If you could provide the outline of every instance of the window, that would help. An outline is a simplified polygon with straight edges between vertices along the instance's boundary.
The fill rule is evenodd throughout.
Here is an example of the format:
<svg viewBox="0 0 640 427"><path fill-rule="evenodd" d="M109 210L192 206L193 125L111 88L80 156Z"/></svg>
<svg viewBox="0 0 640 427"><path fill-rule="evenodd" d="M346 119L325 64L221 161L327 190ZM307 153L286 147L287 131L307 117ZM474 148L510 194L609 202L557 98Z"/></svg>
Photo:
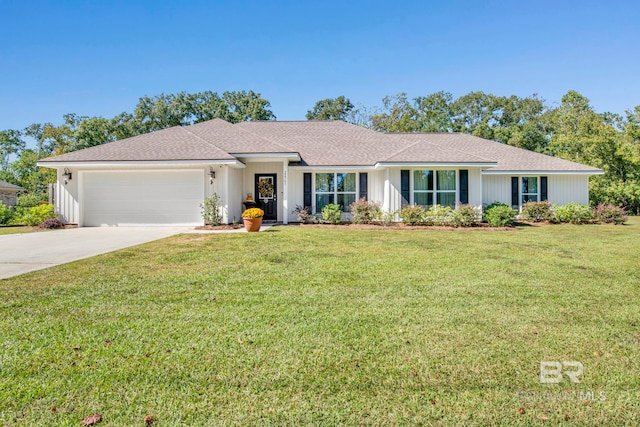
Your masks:
<svg viewBox="0 0 640 427"><path fill-rule="evenodd" d="M457 190L456 179L456 170L413 170L413 203L419 205L429 207L435 204L446 206L455 207Z"/></svg>
<svg viewBox="0 0 640 427"><path fill-rule="evenodd" d="M356 173L315 173L315 198L316 212L320 212L325 205L333 203L341 205L342 211L348 211L350 204L356 201L356 195L357 191L356 184Z"/></svg>
<svg viewBox="0 0 640 427"><path fill-rule="evenodd" d="M522 202L523 204L527 202L532 201L536 202L539 200L538 195L539 195L538 184L538 177L522 177Z"/></svg>

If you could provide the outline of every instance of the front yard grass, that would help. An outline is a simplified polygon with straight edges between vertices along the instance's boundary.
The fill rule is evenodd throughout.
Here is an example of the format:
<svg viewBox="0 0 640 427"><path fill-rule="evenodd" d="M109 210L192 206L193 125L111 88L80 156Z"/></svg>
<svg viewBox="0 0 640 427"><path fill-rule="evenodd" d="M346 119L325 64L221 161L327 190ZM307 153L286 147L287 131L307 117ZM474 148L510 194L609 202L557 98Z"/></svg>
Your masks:
<svg viewBox="0 0 640 427"><path fill-rule="evenodd" d="M269 232L246 234L183 235L6 280L0 282L0 425L78 425L83 417L99 412L104 417L99 425L144 425L143 417L153 415L156 425L387 425L410 424L435 425L638 425L640 416L640 223L636 217L626 226L528 226L515 231L465 230L341 230L275 226ZM540 361L580 361L584 367L581 383L539 384Z"/></svg>
<svg viewBox="0 0 640 427"><path fill-rule="evenodd" d="M0 235L15 234L19 234L35 232L46 231L51 231L49 230L36 227L26 226L0 226Z"/></svg>

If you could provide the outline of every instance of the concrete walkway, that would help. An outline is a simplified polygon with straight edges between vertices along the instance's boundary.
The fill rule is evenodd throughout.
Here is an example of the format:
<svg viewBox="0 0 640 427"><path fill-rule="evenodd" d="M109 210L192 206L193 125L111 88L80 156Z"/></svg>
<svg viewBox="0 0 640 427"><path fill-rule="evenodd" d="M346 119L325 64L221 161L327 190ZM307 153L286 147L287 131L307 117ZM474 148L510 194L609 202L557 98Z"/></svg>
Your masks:
<svg viewBox="0 0 640 427"><path fill-rule="evenodd" d="M174 235L191 231L194 227L88 227L80 228L21 234L0 235L0 279L6 278L97 255L156 240Z"/></svg>

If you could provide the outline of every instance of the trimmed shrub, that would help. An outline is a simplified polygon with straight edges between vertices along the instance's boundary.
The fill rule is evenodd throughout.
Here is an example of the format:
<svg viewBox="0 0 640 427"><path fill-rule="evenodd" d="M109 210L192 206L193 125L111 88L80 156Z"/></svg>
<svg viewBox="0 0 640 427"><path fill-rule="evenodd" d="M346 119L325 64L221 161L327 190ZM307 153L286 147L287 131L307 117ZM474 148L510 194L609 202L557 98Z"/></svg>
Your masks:
<svg viewBox="0 0 640 427"><path fill-rule="evenodd" d="M42 204L46 204L47 200L42 198L44 196L37 194L22 194L17 197L17 201L16 208L30 208L35 207Z"/></svg>
<svg viewBox="0 0 640 427"><path fill-rule="evenodd" d="M593 208L593 215L596 221L605 223L622 224L626 222L628 218L626 210L623 208L615 205L609 204L600 204Z"/></svg>
<svg viewBox="0 0 640 427"><path fill-rule="evenodd" d="M509 206L505 204L499 203L493 203L484 211L484 216L486 220L491 227L504 227L513 225L518 212Z"/></svg>
<svg viewBox="0 0 640 427"><path fill-rule="evenodd" d="M529 220L535 222L549 221L553 220L554 216L551 203L547 201L537 202L530 201L523 204L522 209L522 219Z"/></svg>
<svg viewBox="0 0 640 427"><path fill-rule="evenodd" d="M394 212L387 212L379 211L376 217L375 221L378 223L383 226L388 226L395 222L395 217L396 213Z"/></svg>
<svg viewBox="0 0 640 427"><path fill-rule="evenodd" d="M16 209L15 215L10 224L21 225L36 226L49 219L57 218L52 204L41 204L36 206L28 208L21 207Z"/></svg>
<svg viewBox="0 0 640 427"><path fill-rule="evenodd" d="M340 205L336 204L326 204L322 209L322 214L321 218L323 223L338 224L342 223L342 213L340 209Z"/></svg>
<svg viewBox="0 0 640 427"><path fill-rule="evenodd" d="M583 224L591 222L594 215L592 209L588 206L582 205L575 203L571 203L561 206L554 206L553 210L554 212L554 221L562 223Z"/></svg>
<svg viewBox="0 0 640 427"><path fill-rule="evenodd" d="M0 223L1 225L5 225L10 223L13 217L13 210L9 207L5 205L1 200L0 202Z"/></svg>
<svg viewBox="0 0 640 427"><path fill-rule="evenodd" d="M443 226L449 225L453 225L455 211L449 206L436 205L429 208L426 213L425 218L426 223L430 225Z"/></svg>
<svg viewBox="0 0 640 427"><path fill-rule="evenodd" d="M349 207L352 217L352 222L358 224L370 224L380 216L381 212L379 204L373 202L367 201L363 198L362 198L352 203Z"/></svg>
<svg viewBox="0 0 640 427"><path fill-rule="evenodd" d="M212 225L216 226L222 224L222 215L220 209L220 199L216 192L212 194L212 195L204 200L200 206L201 208L201 213L205 223L206 224Z"/></svg>
<svg viewBox="0 0 640 427"><path fill-rule="evenodd" d="M453 220L453 225L457 227L472 227L478 225L482 218L478 208L474 206L470 205L460 205L456 211L454 211Z"/></svg>
<svg viewBox="0 0 640 427"><path fill-rule="evenodd" d="M411 205L405 207L401 209L399 215L402 223L409 225L420 225L425 223L426 210L423 206L419 205Z"/></svg>
<svg viewBox="0 0 640 427"><path fill-rule="evenodd" d="M45 221L38 226L39 228L50 229L60 229L65 227L65 223L62 221L56 218L52 219L49 219Z"/></svg>

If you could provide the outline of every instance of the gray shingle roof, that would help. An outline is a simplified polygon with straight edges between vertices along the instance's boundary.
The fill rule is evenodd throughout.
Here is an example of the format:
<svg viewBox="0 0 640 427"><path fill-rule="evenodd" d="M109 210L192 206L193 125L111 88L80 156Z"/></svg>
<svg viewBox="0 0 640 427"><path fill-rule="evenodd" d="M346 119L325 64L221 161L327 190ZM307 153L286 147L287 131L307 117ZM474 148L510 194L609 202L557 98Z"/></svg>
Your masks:
<svg viewBox="0 0 640 427"><path fill-rule="evenodd" d="M373 166L379 163L472 163L483 164L498 163L491 171L554 171L598 173L599 169L460 133L384 134L340 121L296 121L288 122L268 121L246 122L231 124L219 118L186 127L175 127L45 159L40 163L51 164L62 162L203 160L233 160L245 153L299 153L303 164L311 166Z"/></svg>
<svg viewBox="0 0 640 427"><path fill-rule="evenodd" d="M498 142L460 133L436 133L432 134L415 134L415 136L445 149L456 149L470 154L492 159L498 162L497 167L491 169L487 172L510 171L548 171L591 172L598 173L600 169L574 162L511 146Z"/></svg>
<svg viewBox="0 0 640 427"><path fill-rule="evenodd" d="M0 189L7 190L24 190L24 188L7 182L5 181L0 180Z"/></svg>
<svg viewBox="0 0 640 427"><path fill-rule="evenodd" d="M190 132L185 128L177 126L150 133L92 147L41 160L42 163L69 162L150 161L186 160L232 160L236 158L206 140Z"/></svg>

